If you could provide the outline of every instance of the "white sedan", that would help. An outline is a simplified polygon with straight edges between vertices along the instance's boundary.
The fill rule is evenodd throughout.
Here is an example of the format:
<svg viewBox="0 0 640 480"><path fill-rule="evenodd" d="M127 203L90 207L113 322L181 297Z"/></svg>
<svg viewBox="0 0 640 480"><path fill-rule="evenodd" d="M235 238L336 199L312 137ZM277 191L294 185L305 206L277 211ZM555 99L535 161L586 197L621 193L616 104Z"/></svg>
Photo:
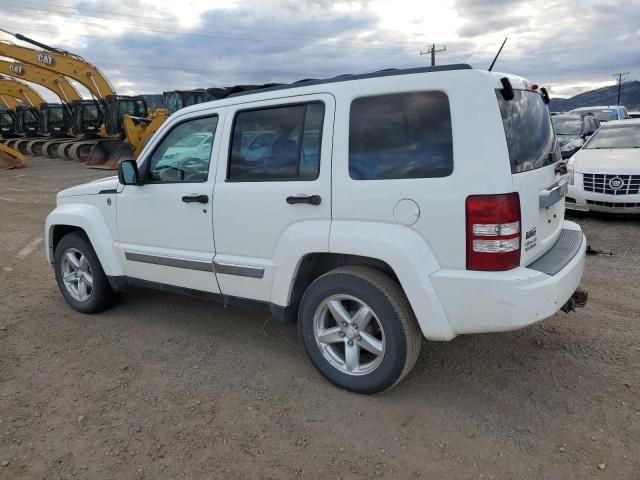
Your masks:
<svg viewBox="0 0 640 480"><path fill-rule="evenodd" d="M567 163L570 180L569 190L565 200L566 208L583 211L598 211L616 213L640 213L640 119L625 120L611 121L603 124L582 148Z"/></svg>

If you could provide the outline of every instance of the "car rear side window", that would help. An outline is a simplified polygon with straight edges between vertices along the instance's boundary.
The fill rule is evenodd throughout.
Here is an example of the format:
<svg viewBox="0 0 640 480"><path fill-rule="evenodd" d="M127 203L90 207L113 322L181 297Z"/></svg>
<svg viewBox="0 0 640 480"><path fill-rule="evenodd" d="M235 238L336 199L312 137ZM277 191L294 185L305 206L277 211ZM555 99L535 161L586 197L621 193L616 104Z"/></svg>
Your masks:
<svg viewBox="0 0 640 480"><path fill-rule="evenodd" d="M228 179L232 181L274 181L315 180L319 174L323 119L324 115L324 104L317 102L305 104L298 104L242 111L237 114L234 122L228 172Z"/></svg>
<svg viewBox="0 0 640 480"><path fill-rule="evenodd" d="M543 167L554 163L560 160L559 152L548 109L540 95L534 92L518 90L514 90L514 98L510 100L504 100L500 92L496 92L502 118L510 160L512 173L519 173Z"/></svg>
<svg viewBox="0 0 640 480"><path fill-rule="evenodd" d="M349 175L354 180L377 180L446 177L453 172L453 154L451 117L448 97L444 92L428 91L363 97L355 99L351 104L349 134Z"/></svg>

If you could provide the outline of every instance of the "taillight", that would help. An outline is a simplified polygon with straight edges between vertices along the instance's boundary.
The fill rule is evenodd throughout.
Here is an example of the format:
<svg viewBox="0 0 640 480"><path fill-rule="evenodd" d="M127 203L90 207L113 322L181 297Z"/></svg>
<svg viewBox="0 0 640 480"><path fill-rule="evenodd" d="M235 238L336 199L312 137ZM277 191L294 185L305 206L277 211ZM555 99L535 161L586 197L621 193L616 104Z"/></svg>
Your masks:
<svg viewBox="0 0 640 480"><path fill-rule="evenodd" d="M519 266L521 249L520 238L521 215L519 197L518 193L469 196L466 201L467 270L497 271L508 270Z"/></svg>

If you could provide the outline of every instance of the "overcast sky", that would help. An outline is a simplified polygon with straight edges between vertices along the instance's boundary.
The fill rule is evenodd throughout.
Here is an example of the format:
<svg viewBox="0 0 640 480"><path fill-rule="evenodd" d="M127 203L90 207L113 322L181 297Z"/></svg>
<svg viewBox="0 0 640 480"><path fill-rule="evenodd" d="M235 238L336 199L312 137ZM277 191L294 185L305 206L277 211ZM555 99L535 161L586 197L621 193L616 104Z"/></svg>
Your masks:
<svg viewBox="0 0 640 480"><path fill-rule="evenodd" d="M248 83L288 82L306 78L319 78L348 73L361 73L383 69L426 65L429 57L418 54L434 41L439 49L446 44L446 52L437 54L437 64L469 62L475 68L487 68L504 38L510 38L494 70L518 74L551 87L553 96L570 96L583 91L614 83L613 72L631 72L627 80L640 78L640 0L524 2L516 0L364 0L344 1L322 0L126 0L0 0L0 27L79 54L102 70L120 94L159 93L165 90L220 86ZM0 39L12 39L1 32Z"/></svg>

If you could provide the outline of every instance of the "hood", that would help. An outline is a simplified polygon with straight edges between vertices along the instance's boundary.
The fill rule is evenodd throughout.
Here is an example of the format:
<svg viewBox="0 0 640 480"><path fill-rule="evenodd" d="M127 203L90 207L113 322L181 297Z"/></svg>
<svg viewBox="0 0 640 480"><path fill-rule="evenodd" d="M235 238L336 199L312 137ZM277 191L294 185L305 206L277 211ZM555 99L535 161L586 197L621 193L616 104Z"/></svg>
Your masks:
<svg viewBox="0 0 640 480"><path fill-rule="evenodd" d="M621 173L634 171L640 174L640 148L630 149L583 149L577 152L574 156L574 169L579 172L596 173Z"/></svg>
<svg viewBox="0 0 640 480"><path fill-rule="evenodd" d="M95 195L104 190L115 190L119 184L117 176L112 176L72 187L61 191L57 194L57 198L85 195Z"/></svg>
<svg viewBox="0 0 640 480"><path fill-rule="evenodd" d="M580 136L578 135L557 135L558 142L560 147L561 147L568 143L572 141L580 138Z"/></svg>

